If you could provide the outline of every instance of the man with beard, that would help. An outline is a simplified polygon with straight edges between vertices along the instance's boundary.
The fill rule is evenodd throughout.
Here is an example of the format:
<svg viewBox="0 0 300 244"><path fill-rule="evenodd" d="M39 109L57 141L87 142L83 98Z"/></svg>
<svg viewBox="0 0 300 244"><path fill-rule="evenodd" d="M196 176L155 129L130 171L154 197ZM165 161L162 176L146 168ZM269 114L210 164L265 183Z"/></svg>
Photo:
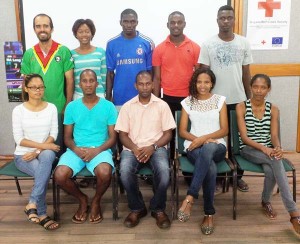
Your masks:
<svg viewBox="0 0 300 244"><path fill-rule="evenodd" d="M180 102L189 95L189 83L192 76L193 72L197 66L198 59L200 51L200 46L183 34L183 31L186 25L185 17L180 11L176 11L169 14L167 26L170 31L170 34L165 41L160 44L154 49L152 62L154 74L154 95L159 96L162 87L162 93L161 95L162 99L168 103L174 116L176 110L181 110L181 106ZM175 152L175 132L173 132L173 138L171 142L171 156L173 159Z"/></svg>
<svg viewBox="0 0 300 244"><path fill-rule="evenodd" d="M21 66L21 73L26 76L27 74L36 73L42 76L46 87L43 99L56 105L59 114L64 111L65 107L72 99L74 90L73 69L74 66L70 51L68 48L52 40L51 35L53 31L53 23L51 17L45 14L39 14L33 18L33 27L39 41L35 46L27 50L24 54Z"/></svg>

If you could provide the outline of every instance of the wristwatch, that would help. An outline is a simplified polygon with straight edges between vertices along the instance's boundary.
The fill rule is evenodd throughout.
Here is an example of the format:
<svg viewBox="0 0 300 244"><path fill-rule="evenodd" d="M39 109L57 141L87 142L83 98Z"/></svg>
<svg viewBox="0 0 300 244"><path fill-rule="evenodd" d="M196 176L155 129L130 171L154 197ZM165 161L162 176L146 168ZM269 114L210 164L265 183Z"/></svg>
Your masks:
<svg viewBox="0 0 300 244"><path fill-rule="evenodd" d="M157 144L153 144L154 149L155 151L159 148Z"/></svg>
<svg viewBox="0 0 300 244"><path fill-rule="evenodd" d="M35 151L35 152L38 156L41 152L39 149Z"/></svg>

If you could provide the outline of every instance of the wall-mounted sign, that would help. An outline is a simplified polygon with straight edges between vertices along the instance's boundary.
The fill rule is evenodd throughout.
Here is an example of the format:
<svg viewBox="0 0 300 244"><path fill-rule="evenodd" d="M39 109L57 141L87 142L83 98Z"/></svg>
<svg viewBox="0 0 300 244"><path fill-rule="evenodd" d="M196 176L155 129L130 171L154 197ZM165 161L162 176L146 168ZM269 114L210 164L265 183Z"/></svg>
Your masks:
<svg viewBox="0 0 300 244"><path fill-rule="evenodd" d="M4 53L6 73L6 77L8 96L9 102L18 102L22 101L22 83L23 79L20 76L20 71L21 63L23 55L23 48L21 42L5 42L4 45Z"/></svg>

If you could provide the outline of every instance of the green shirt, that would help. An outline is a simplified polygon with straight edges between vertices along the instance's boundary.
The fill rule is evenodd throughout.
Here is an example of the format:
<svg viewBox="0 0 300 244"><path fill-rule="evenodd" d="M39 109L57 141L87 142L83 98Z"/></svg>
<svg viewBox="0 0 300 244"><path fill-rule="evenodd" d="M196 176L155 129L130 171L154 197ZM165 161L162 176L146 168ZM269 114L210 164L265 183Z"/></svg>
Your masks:
<svg viewBox="0 0 300 244"><path fill-rule="evenodd" d="M58 44L53 41L52 47L47 56L44 58L38 45L35 46L29 49L24 53L21 66L21 73L27 75L32 73L36 73L42 76L46 87L43 99L48 102L55 104L59 113L62 111L64 107L66 102L66 98L64 93L65 87L65 73L70 70L74 68L74 65L70 50L66 47L62 45Z"/></svg>

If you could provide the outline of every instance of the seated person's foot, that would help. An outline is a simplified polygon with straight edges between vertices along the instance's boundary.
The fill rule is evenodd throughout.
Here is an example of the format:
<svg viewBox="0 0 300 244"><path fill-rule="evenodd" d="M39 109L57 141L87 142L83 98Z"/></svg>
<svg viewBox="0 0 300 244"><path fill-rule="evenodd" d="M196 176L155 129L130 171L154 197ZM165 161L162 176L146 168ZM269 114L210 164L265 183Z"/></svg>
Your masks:
<svg viewBox="0 0 300 244"><path fill-rule="evenodd" d="M245 181L241 179L238 179L237 182L237 186L238 190L242 191L243 192L247 192L249 191L249 187Z"/></svg>
<svg viewBox="0 0 300 244"><path fill-rule="evenodd" d="M127 217L126 217L124 221L124 225L129 228L135 227L135 226L139 224L140 219L146 216L147 214L147 210L148 209L144 208L141 210L135 211L131 211Z"/></svg>
<svg viewBox="0 0 300 244"><path fill-rule="evenodd" d="M37 211L36 205L31 203L27 204L24 210L24 211L27 216L29 222L35 223L39 223L40 221Z"/></svg>
<svg viewBox="0 0 300 244"><path fill-rule="evenodd" d="M59 228L60 226L60 224L54 220L52 219L48 216L43 216L39 218L41 219L40 220L39 224L46 230L55 230Z"/></svg>
<svg viewBox="0 0 300 244"><path fill-rule="evenodd" d="M183 202L179 210L178 209L177 217L179 221L184 222L188 221L190 217L191 210L193 202L193 197L189 196L187 196Z"/></svg>
<svg viewBox="0 0 300 244"><path fill-rule="evenodd" d="M163 211L159 211L157 212L151 212L151 216L155 218L156 219L156 223L159 228L164 229L169 228L171 225L171 223L167 214Z"/></svg>
<svg viewBox="0 0 300 244"><path fill-rule="evenodd" d="M80 224L84 223L87 220L89 208L88 203L88 199L86 195L85 194L83 198L80 202L79 207L75 214L73 215L72 220L73 223Z"/></svg>
<svg viewBox="0 0 300 244"><path fill-rule="evenodd" d="M214 231L213 219L213 215L205 215L202 222L201 226L201 230L203 234L208 235L212 234Z"/></svg>
<svg viewBox="0 0 300 244"><path fill-rule="evenodd" d="M85 178L81 180L78 184L80 188L85 188L89 187L89 186L93 181L94 180L89 178Z"/></svg>
<svg viewBox="0 0 300 244"><path fill-rule="evenodd" d="M95 224L100 223L103 219L101 211L100 203L99 201L95 201L93 200L92 202L90 214L90 218L89 219L90 223Z"/></svg>
<svg viewBox="0 0 300 244"><path fill-rule="evenodd" d="M300 234L300 216L294 216L296 217L291 217L290 221L292 224L294 229L297 234Z"/></svg>
<svg viewBox="0 0 300 244"><path fill-rule="evenodd" d="M277 216L277 215L272 206L270 202L263 202L261 203L264 210L265 215L271 220L275 220Z"/></svg>

